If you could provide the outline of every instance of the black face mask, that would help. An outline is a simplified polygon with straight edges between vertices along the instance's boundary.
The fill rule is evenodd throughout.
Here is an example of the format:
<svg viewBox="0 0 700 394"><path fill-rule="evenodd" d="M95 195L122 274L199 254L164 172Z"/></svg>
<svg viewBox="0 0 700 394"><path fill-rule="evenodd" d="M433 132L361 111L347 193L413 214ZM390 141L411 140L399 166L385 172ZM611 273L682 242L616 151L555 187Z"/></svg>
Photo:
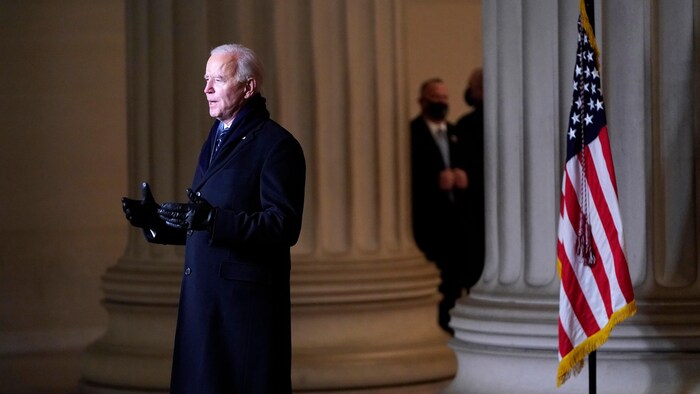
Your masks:
<svg viewBox="0 0 700 394"><path fill-rule="evenodd" d="M448 110L448 105L440 102L431 102L429 101L425 108L425 112L427 116L433 119L438 120L442 120L446 117Z"/></svg>

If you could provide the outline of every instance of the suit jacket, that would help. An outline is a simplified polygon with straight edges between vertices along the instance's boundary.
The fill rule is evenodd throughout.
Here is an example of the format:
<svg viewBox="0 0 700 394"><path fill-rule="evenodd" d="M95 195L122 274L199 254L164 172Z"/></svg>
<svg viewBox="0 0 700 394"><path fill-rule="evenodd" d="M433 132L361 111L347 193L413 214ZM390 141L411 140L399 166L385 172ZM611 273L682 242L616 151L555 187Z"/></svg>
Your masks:
<svg viewBox="0 0 700 394"><path fill-rule="evenodd" d="M467 191L466 202L468 221L468 234L469 262L470 270L467 275L467 281L472 284L476 283L480 277L484 266L485 252L485 205L484 164L484 140L483 107L478 107L472 112L461 117L456 126L456 133L460 142L460 153L465 159L466 168L469 175L470 185Z"/></svg>
<svg viewBox="0 0 700 394"><path fill-rule="evenodd" d="M466 220L464 208L465 191L455 190L451 194L439 189L439 173L446 168L438 147L425 120L420 116L411 121L412 208L414 237L417 245L426 255L428 259L434 261L440 266L459 259L463 251L464 239L466 235L464 229ZM450 166L464 169L464 164L458 148L458 141L454 127L449 122L447 132L450 151Z"/></svg>
<svg viewBox="0 0 700 394"><path fill-rule="evenodd" d="M291 393L290 252L290 247L296 243L301 229L305 181L305 162L301 146L291 134L268 117L264 98L257 95L248 102L238 115L226 140L211 162L212 147L218 125L216 120L201 151L191 188L216 208L212 231L193 231L186 235L185 267L182 281L171 380L171 393ZM174 243L181 234L170 238Z"/></svg>

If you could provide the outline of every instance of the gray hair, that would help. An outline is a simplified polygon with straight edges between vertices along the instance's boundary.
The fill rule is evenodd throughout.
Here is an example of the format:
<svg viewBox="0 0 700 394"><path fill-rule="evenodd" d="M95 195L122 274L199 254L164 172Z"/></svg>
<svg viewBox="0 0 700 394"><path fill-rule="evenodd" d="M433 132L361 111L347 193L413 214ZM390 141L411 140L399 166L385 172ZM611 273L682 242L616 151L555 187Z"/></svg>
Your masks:
<svg viewBox="0 0 700 394"><path fill-rule="evenodd" d="M257 83L257 89L259 92L262 88L263 80L263 67L261 62L255 53L251 49L239 44L223 44L211 50L210 55L221 54L230 54L234 56L237 64L235 77L238 82L244 82L250 78L254 79Z"/></svg>

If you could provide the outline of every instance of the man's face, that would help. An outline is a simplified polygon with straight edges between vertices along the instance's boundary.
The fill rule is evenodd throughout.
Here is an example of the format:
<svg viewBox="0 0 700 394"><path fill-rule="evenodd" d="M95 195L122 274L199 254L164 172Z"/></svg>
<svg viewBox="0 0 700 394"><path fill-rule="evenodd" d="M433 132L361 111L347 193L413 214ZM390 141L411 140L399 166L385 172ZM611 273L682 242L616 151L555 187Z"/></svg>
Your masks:
<svg viewBox="0 0 700 394"><path fill-rule="evenodd" d="M427 85L424 90L422 96L420 100L421 108L424 108L427 103L432 102L439 102L447 105L449 100L446 84L439 82L434 82Z"/></svg>
<svg viewBox="0 0 700 394"><path fill-rule="evenodd" d="M428 84L423 90L421 98L420 96L419 102L423 115L434 121L440 121L444 119L448 108L448 99L449 99L446 85L441 82L435 82Z"/></svg>
<svg viewBox="0 0 700 394"><path fill-rule="evenodd" d="M219 120L227 124L231 123L245 101L251 95L246 92L246 83L237 81L235 77L236 69L235 57L230 54L214 54L208 59L204 78L206 82L204 90L208 103L210 116Z"/></svg>

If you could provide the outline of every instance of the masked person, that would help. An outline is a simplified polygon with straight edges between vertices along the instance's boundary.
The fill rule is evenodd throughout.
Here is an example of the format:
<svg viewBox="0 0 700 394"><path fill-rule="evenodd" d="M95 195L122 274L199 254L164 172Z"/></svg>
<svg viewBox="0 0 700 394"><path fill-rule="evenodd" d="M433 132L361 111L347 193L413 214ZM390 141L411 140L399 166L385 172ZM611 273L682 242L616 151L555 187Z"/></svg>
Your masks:
<svg viewBox="0 0 700 394"><path fill-rule="evenodd" d="M187 202L170 202L159 205L154 198L147 183L142 184L143 200L122 199L123 209L130 224L142 228L148 242L166 244L185 244L185 257L178 313L170 389L174 393L291 393L290 249L300 235L305 183L305 162L301 146L289 132L271 119L261 92L263 79L261 63L249 48L230 43L213 49L206 64L204 88L210 115L215 120L201 151L191 186L187 191Z"/></svg>
<svg viewBox="0 0 700 394"><path fill-rule="evenodd" d="M453 331L449 326L450 311L461 294L466 261L465 257L466 223L465 196L469 182L455 129L446 119L448 108L448 94L446 86L441 79L435 78L425 81L420 88L418 102L422 112L410 122L411 138L412 197L413 231L417 246L425 255L427 259L435 263L440 271L441 281L439 288L442 296L438 309L438 322L441 328L452 335Z"/></svg>
<svg viewBox="0 0 700 394"><path fill-rule="evenodd" d="M472 107L472 111L462 116L456 124L456 134L460 143L461 151L460 155L464 157L465 167L470 177L470 185L467 191L468 235L467 239L468 245L468 262L464 280L465 289L471 288L481 277L485 261L485 206L484 183L484 139L483 106L483 73L481 68L476 68L471 72L464 94L464 100L466 104Z"/></svg>

